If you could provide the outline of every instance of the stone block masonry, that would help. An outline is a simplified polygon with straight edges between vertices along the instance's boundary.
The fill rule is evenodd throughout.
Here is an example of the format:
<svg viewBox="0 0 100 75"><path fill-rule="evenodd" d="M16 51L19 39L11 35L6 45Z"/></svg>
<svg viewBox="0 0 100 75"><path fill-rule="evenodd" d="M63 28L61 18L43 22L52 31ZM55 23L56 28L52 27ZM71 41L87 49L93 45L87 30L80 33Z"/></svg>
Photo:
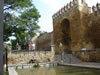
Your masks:
<svg viewBox="0 0 100 75"><path fill-rule="evenodd" d="M25 64L29 63L30 60L36 60L38 62L42 62L40 63L45 62L53 62L54 60L54 52L50 51L32 51L28 52L14 52L8 53L8 64Z"/></svg>
<svg viewBox="0 0 100 75"><path fill-rule="evenodd" d="M62 8L56 13L52 16L53 20L54 37L54 42L56 50L59 50L59 43L62 43L63 44L63 48L62 49L66 51L67 50L75 50L73 51L77 50L81 50L83 46L83 42L87 42L86 41L84 37L85 33L86 35L87 28L85 24L89 23L88 22L88 15L90 11L85 1L86 0L74 0Z"/></svg>
<svg viewBox="0 0 100 75"><path fill-rule="evenodd" d="M85 0L73 0L58 11L52 16L53 22L53 30L54 28L53 34L55 49L56 53L66 52L81 51L84 49L89 50L93 50L91 49L97 50L95 49L100 49L100 5L98 2L95 7L94 5L91 10L90 6L89 8L88 5ZM59 44L62 43L62 47L60 49Z"/></svg>
<svg viewBox="0 0 100 75"><path fill-rule="evenodd" d="M92 12L91 13L91 9L85 1L86 0L74 0L62 8L56 13L52 16L53 20L54 37L54 43L56 51L58 50L59 52L59 45L61 42L63 46L62 49L66 51L70 50L75 51L79 51L83 49L83 48L90 49L100 48L99 40L100 36L99 37L100 29L100 5L98 2L95 7L94 5L92 8Z"/></svg>

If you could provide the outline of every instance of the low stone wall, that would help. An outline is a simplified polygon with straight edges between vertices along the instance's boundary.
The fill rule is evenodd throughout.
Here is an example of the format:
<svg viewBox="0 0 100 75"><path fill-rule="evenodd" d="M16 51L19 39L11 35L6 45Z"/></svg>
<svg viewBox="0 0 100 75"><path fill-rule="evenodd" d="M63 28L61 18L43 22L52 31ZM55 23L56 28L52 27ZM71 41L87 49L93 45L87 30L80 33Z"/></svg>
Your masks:
<svg viewBox="0 0 100 75"><path fill-rule="evenodd" d="M74 55L78 58L83 62L100 62L100 50L88 50L86 51L79 51L74 53L73 55Z"/></svg>
<svg viewBox="0 0 100 75"><path fill-rule="evenodd" d="M8 55L8 64L25 64L29 63L30 60L36 60L38 62L53 62L54 61L54 57L55 53L52 51L34 51L24 52L20 52L16 51L18 52L9 52Z"/></svg>

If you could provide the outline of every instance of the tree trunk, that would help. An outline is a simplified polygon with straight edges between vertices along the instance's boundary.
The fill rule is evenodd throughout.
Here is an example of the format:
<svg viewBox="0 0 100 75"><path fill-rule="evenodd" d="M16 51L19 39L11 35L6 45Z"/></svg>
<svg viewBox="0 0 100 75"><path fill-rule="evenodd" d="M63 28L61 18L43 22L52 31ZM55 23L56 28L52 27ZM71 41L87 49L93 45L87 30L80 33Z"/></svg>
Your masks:
<svg viewBox="0 0 100 75"><path fill-rule="evenodd" d="M3 2L5 1L1 0L0 1L0 75L3 75L4 71L3 70Z"/></svg>

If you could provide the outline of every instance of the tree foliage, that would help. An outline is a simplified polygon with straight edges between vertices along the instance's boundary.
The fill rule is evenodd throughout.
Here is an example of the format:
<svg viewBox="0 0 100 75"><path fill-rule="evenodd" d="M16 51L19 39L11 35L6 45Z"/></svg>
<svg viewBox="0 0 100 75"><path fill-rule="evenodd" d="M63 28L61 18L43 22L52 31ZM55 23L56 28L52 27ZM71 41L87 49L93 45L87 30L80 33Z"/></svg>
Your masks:
<svg viewBox="0 0 100 75"><path fill-rule="evenodd" d="M4 41L9 41L9 37L12 36L13 36L17 39L15 40L10 41L13 43L16 43L17 43L22 46L23 45L24 45L28 44L29 38L29 37L33 37L36 33L37 32L38 32L40 27L38 25L38 20L40 17L40 15L38 11L34 5L33 3L32 5L32 0L5 0L4 7ZM15 45L17 44L13 44Z"/></svg>

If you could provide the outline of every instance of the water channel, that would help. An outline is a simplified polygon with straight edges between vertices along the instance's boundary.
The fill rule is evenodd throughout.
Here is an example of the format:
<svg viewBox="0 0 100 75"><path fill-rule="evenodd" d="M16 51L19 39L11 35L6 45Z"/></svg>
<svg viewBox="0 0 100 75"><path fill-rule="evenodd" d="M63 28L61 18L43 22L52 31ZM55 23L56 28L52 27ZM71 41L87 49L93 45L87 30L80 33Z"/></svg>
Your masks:
<svg viewBox="0 0 100 75"><path fill-rule="evenodd" d="M29 69L20 69L15 71L17 71L19 75L99 75L100 74L100 70L91 69L81 68L74 67L70 67L64 66L66 67L62 66L57 66L59 67L48 67L50 68L44 67L37 68Z"/></svg>

